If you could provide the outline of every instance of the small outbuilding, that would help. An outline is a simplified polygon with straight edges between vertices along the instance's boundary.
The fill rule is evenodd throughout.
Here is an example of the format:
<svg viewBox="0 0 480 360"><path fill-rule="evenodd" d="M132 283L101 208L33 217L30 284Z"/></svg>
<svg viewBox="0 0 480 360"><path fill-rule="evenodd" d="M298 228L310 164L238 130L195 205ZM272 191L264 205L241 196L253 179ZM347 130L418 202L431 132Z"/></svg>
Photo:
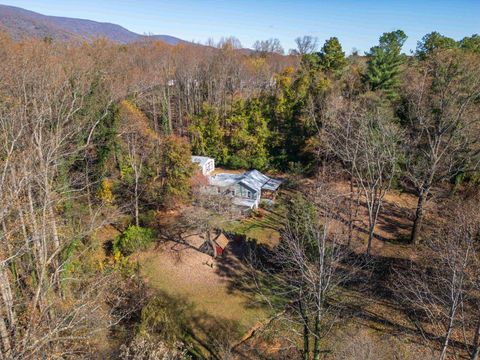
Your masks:
<svg viewBox="0 0 480 360"><path fill-rule="evenodd" d="M200 168L201 172L204 176L206 176L213 172L215 169L215 160L212 158L207 157L203 156L192 156L192 162L197 164Z"/></svg>
<svg viewBox="0 0 480 360"><path fill-rule="evenodd" d="M218 236L214 239L214 243L216 244L216 250L217 256L219 256L223 255L224 252L227 246L228 246L229 240L221 231Z"/></svg>
<svg viewBox="0 0 480 360"><path fill-rule="evenodd" d="M217 233L219 234L215 234L215 236L212 241L215 246L215 252L217 256L222 256L229 243L229 239L221 232ZM199 248L199 250L211 256L215 255L214 254L214 252L212 248L212 244L207 240L205 238L203 243Z"/></svg>

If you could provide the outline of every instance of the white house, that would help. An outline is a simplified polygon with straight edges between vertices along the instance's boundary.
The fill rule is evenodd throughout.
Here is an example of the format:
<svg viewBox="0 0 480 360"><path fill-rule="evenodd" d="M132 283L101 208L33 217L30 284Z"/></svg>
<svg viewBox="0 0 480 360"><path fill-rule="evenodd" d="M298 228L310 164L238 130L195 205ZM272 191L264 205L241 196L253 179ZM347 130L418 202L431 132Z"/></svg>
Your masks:
<svg viewBox="0 0 480 360"><path fill-rule="evenodd" d="M192 156L192 162L197 164L200 168L203 175L206 176L208 175L215 170L215 160L212 158L207 157L203 156Z"/></svg>
<svg viewBox="0 0 480 360"><path fill-rule="evenodd" d="M243 208L254 209L258 208L260 201L272 202L278 189L282 182L282 180L271 178L263 174L257 170L251 170L241 174L222 173L210 175L215 169L215 162L213 158L202 156L192 156L192 162L198 164L203 175L207 177L208 181L208 186L204 189L209 193L221 196L230 197L235 205Z"/></svg>
<svg viewBox="0 0 480 360"><path fill-rule="evenodd" d="M272 201L275 193L283 181L271 178L256 170L251 170L241 174L234 174L222 173L211 176L208 177L209 185L214 188L219 195L230 196L234 204L241 207L246 207L250 209L254 209L258 207L261 200Z"/></svg>

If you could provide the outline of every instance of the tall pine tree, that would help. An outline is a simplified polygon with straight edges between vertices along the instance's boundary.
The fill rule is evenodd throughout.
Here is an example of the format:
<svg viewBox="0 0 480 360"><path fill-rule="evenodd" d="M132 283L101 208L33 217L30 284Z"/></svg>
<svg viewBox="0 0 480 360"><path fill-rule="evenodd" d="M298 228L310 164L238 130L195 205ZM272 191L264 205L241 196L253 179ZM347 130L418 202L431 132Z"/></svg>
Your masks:
<svg viewBox="0 0 480 360"><path fill-rule="evenodd" d="M469 37L465 37L459 42L459 46L463 49L474 53L480 54L480 35L476 34L473 35Z"/></svg>
<svg viewBox="0 0 480 360"><path fill-rule="evenodd" d="M394 98L398 97L399 73L400 75L401 67L405 60L405 56L401 52L402 47L407 37L401 29L396 31L385 33L379 38L379 45L372 47L367 54L368 58L368 67L364 80L372 91L382 90L389 98Z"/></svg>
<svg viewBox="0 0 480 360"><path fill-rule="evenodd" d="M332 37L326 41L321 50L319 54L320 60L320 66L325 72L332 73L336 74L342 71L345 66L347 65L347 61L338 38Z"/></svg>
<svg viewBox="0 0 480 360"><path fill-rule="evenodd" d="M458 47L458 43L454 39L444 36L439 33L434 31L424 36L420 42L418 42L417 47L416 54L419 58L424 59L426 55L427 55L436 49L449 49Z"/></svg>

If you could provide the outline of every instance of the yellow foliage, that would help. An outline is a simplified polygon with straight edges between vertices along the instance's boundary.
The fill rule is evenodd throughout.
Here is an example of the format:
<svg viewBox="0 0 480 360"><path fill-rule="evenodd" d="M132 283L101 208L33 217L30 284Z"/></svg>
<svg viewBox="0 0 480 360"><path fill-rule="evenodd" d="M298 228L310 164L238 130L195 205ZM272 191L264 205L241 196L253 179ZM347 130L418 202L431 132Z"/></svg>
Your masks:
<svg viewBox="0 0 480 360"><path fill-rule="evenodd" d="M120 251L116 250L118 251L114 251L113 258L114 263L116 264L120 262L123 258L123 256Z"/></svg>
<svg viewBox="0 0 480 360"><path fill-rule="evenodd" d="M148 139L153 140L157 138L157 134L150 128L148 117L134 104L128 100L124 100L120 102L119 111L120 109L120 115L123 121L124 126L131 127L142 136Z"/></svg>
<svg viewBox="0 0 480 360"><path fill-rule="evenodd" d="M282 73L276 75L276 81L279 86L283 88L287 88L291 86L292 80L292 76L295 70L291 67L286 67Z"/></svg>
<svg viewBox="0 0 480 360"><path fill-rule="evenodd" d="M283 75L286 76L291 76L295 71L296 70L292 67L286 67L284 70Z"/></svg>
<svg viewBox="0 0 480 360"><path fill-rule="evenodd" d="M259 57L257 58L250 58L248 61L248 65L255 71L259 71L266 67L266 59L264 58Z"/></svg>
<svg viewBox="0 0 480 360"><path fill-rule="evenodd" d="M103 179L101 183L101 187L99 191L99 196L102 201L106 204L110 205L113 201L114 197L112 191L112 181L108 179Z"/></svg>

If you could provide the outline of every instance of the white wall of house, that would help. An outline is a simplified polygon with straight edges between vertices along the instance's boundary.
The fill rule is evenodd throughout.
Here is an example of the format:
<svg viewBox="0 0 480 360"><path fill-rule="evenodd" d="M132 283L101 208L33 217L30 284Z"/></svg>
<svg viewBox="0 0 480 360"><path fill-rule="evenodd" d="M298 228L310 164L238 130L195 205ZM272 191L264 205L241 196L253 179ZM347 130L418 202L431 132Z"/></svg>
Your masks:
<svg viewBox="0 0 480 360"><path fill-rule="evenodd" d="M196 164L200 167L201 171L204 176L210 175L215 169L215 160L212 158L210 158L202 156L192 156L192 162Z"/></svg>
<svg viewBox="0 0 480 360"><path fill-rule="evenodd" d="M208 175L212 173L215 169L215 164L214 159L209 159L204 165L202 171L203 175Z"/></svg>

